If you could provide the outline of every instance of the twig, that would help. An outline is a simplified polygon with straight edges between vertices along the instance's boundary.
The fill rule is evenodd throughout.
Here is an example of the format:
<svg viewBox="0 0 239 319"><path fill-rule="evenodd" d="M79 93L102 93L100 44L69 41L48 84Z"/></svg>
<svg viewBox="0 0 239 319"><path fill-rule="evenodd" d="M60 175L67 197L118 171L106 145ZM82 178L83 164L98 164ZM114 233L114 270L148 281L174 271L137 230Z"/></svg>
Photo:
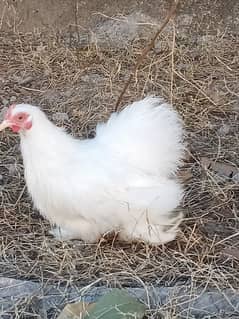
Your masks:
<svg viewBox="0 0 239 319"><path fill-rule="evenodd" d="M173 104L173 92L174 76L174 57L175 45L175 41L176 35L175 26L173 22L173 35L172 46L171 63L171 75L170 92L170 103Z"/></svg>
<svg viewBox="0 0 239 319"><path fill-rule="evenodd" d="M130 84L132 79L138 68L150 50L154 47L156 39L157 39L169 22L171 18L173 18L176 12L176 10L180 0L174 0L172 5L163 23L150 42L145 48L142 52L142 53L138 58L132 73L130 74L129 78L124 87L116 103L115 107L115 111L117 112L119 108L120 103L127 89Z"/></svg>
<svg viewBox="0 0 239 319"><path fill-rule="evenodd" d="M2 30L3 23L6 10L7 6L8 5L4 5L2 12L2 13L0 21L0 30Z"/></svg>
<svg viewBox="0 0 239 319"><path fill-rule="evenodd" d="M119 22L128 22L128 21L127 17L126 17L122 15L121 14L122 18L111 17L107 15L100 12L96 12L96 13L91 14L94 15L98 15L111 20ZM137 22L134 24L138 25L149 26L157 26L159 25L155 23L143 22ZM118 17L120 16L119 14Z"/></svg>
<svg viewBox="0 0 239 319"><path fill-rule="evenodd" d="M25 184L19 195L16 202L15 202L14 206L15 208L21 199L26 189L26 185Z"/></svg>
<svg viewBox="0 0 239 319"><path fill-rule="evenodd" d="M239 232L238 232L236 233L235 233L223 239L216 243L215 242L215 246L219 246L218 245L223 243L228 240L233 238L239 236Z"/></svg>
<svg viewBox="0 0 239 319"><path fill-rule="evenodd" d="M174 68L174 73L180 78L195 88L206 98L214 105L217 106L217 103L206 94L202 88L192 81L191 81L187 79L179 72L177 72Z"/></svg>
<svg viewBox="0 0 239 319"><path fill-rule="evenodd" d="M80 57L79 45L80 43L80 36L78 22L78 15L79 7L78 0L75 0L75 5L74 12L75 18L74 16L75 20L75 25L77 36L77 40L78 44L76 50L78 63L79 63Z"/></svg>

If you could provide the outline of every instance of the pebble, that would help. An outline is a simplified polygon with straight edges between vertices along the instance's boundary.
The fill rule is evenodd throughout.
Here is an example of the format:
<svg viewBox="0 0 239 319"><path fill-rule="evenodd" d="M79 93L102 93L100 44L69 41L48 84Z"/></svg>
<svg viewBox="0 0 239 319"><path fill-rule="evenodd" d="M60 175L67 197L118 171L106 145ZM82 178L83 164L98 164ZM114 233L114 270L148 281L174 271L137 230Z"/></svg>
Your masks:
<svg viewBox="0 0 239 319"><path fill-rule="evenodd" d="M8 171L10 176L14 176L15 175L17 171L17 167L16 164L9 164L8 167Z"/></svg>
<svg viewBox="0 0 239 319"><path fill-rule="evenodd" d="M0 121L2 121L3 120L8 108L5 106L4 106L0 112Z"/></svg>
<svg viewBox="0 0 239 319"><path fill-rule="evenodd" d="M237 183L239 182L239 173L236 173L232 178L233 181Z"/></svg>
<svg viewBox="0 0 239 319"><path fill-rule="evenodd" d="M54 121L65 122L63 121L68 121L69 119L69 117L67 113L57 112L52 115L54 116L52 116Z"/></svg>
<svg viewBox="0 0 239 319"><path fill-rule="evenodd" d="M3 105L6 106L9 104L9 100L8 100L4 98L1 99Z"/></svg>
<svg viewBox="0 0 239 319"><path fill-rule="evenodd" d="M230 130L230 126L226 124L221 124L223 125L219 128L218 132L220 136L224 136L228 134L229 134Z"/></svg>
<svg viewBox="0 0 239 319"><path fill-rule="evenodd" d="M12 103L16 101L17 99L17 97L15 96L11 96L10 99L11 104Z"/></svg>

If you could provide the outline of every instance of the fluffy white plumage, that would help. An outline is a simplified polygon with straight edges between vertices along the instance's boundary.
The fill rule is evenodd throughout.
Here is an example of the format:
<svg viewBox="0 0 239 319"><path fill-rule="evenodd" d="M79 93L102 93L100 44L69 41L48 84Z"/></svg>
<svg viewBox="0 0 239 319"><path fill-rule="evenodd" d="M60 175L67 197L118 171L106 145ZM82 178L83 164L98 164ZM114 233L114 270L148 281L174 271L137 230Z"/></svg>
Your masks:
<svg viewBox="0 0 239 319"><path fill-rule="evenodd" d="M102 234L113 231L118 231L121 239L126 240L140 240L154 244L165 243L174 239L177 233L177 229L182 217L182 213L176 210L184 191L174 175L182 158L184 150L182 140L183 134L182 123L177 113L159 98L148 97L126 107L122 112L112 114L108 122L97 126L95 138L87 140L79 140L72 137L49 121L46 116L39 108L24 104L17 104L11 112L15 113L24 112L30 115L32 123L31 129L20 131L22 156L24 161L26 183L35 205L41 213L53 224L58 226L52 232L56 237L64 239L80 238L87 242L96 242Z"/></svg>

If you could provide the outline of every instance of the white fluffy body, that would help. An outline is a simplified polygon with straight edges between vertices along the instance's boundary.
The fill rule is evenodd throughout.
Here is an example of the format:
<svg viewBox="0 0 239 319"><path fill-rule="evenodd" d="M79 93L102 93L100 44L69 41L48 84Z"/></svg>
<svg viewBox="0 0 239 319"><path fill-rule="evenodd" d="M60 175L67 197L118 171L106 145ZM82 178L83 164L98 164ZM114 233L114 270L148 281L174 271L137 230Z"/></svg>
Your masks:
<svg viewBox="0 0 239 319"><path fill-rule="evenodd" d="M31 116L33 125L31 129L20 132L22 153L24 162L26 183L35 205L41 213L53 224L59 226L52 231L56 237L63 239L80 238L87 242L96 242L103 234L113 231L118 231L122 240L140 240L154 244L165 243L174 239L177 233L177 229L182 217L182 213L175 211L184 193L174 174L183 156L184 149L182 141L183 133L181 120L176 112L159 98L148 97L126 107L122 112L112 114L107 123L97 125L95 138L87 140L76 139L69 135L49 121L46 116L39 108L24 104L18 104L12 112L27 112Z"/></svg>

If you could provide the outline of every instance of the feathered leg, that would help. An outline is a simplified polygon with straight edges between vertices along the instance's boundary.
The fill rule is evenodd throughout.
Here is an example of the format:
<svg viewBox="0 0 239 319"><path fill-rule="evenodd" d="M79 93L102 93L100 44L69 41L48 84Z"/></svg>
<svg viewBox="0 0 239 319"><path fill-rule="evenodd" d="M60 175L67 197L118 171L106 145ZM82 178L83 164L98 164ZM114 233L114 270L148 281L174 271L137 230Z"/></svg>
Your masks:
<svg viewBox="0 0 239 319"><path fill-rule="evenodd" d="M146 242L153 245L164 244L171 241L175 239L178 232L178 227L182 220L183 215L180 211L176 216L169 220L167 224L162 225L156 224L151 223L147 216L147 212L145 215L145 219L140 219L138 223L136 222L132 225L129 224L125 226L119 234L119 239L126 241L141 241Z"/></svg>
<svg viewBox="0 0 239 319"><path fill-rule="evenodd" d="M97 227L97 225L93 224L82 219L77 221L73 223L68 223L65 225L61 227L57 227L53 228L50 232L50 234L54 236L55 239L63 241L63 240L80 239L88 243L94 243L98 241L100 239L101 235Z"/></svg>

